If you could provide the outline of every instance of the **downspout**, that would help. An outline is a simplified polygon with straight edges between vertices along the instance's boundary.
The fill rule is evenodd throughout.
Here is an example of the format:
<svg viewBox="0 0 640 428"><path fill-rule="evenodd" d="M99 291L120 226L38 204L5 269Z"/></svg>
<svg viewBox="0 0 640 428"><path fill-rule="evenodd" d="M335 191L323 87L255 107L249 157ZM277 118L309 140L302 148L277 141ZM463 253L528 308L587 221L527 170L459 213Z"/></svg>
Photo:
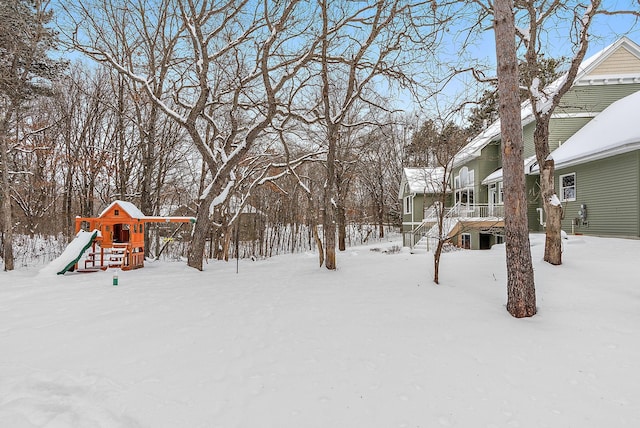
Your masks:
<svg viewBox="0 0 640 428"><path fill-rule="evenodd" d="M546 223L544 221L544 217L543 219L544 213L544 208L537 207L536 210L538 212L539 216L539 222L541 226L546 227Z"/></svg>

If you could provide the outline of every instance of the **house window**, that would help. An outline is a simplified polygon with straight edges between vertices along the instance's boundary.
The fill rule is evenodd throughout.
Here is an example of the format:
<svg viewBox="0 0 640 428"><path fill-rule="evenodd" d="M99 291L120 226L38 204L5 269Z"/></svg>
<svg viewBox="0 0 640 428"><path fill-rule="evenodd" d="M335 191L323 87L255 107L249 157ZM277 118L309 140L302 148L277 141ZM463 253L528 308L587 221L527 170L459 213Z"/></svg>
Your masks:
<svg viewBox="0 0 640 428"><path fill-rule="evenodd" d="M117 216L119 216L119 210L117 209L114 210L114 215Z"/></svg>
<svg viewBox="0 0 640 428"><path fill-rule="evenodd" d="M470 249L471 247L471 235L469 234L461 234L461 247L465 249Z"/></svg>
<svg viewBox="0 0 640 428"><path fill-rule="evenodd" d="M411 214L413 210L413 199L411 195L404 197L404 214Z"/></svg>
<svg viewBox="0 0 640 428"><path fill-rule="evenodd" d="M576 201L576 176L575 172L570 174L562 175L559 177L560 197L561 201Z"/></svg>
<svg viewBox="0 0 640 428"><path fill-rule="evenodd" d="M467 167L463 167L460 171L458 175L454 179L456 191L455 197L456 203L460 203L468 205L472 205L474 202L474 195L475 177L474 170L470 170L469 171Z"/></svg>
<svg viewBox="0 0 640 428"><path fill-rule="evenodd" d="M474 203L474 192L473 188L469 188L465 189L459 190L456 193L456 203L460 203L466 205L473 205Z"/></svg>

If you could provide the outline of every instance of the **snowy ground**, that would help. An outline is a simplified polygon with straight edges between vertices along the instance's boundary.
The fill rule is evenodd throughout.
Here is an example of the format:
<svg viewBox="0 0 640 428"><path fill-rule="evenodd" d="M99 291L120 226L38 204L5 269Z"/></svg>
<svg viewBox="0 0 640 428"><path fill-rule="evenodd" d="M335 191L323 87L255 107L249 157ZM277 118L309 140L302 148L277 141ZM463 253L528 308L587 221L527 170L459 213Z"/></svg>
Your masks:
<svg viewBox="0 0 640 428"><path fill-rule="evenodd" d="M119 273L119 286L112 286L112 272L58 276L26 270L0 274L0 427L20 428L27 427L172 427L368 427L640 427L640 284L638 272L640 241L569 236L565 243L564 266L552 267L541 262L542 236L532 236L539 311L533 319L515 320L506 311L504 246L488 251L461 251L444 254L440 287L432 284L430 255L388 254L364 246L339 254L337 272L318 268L316 254L291 255L256 261L241 260L237 275L235 261L208 263L205 272L197 272L178 262L148 263L145 269ZM375 245L382 250L398 242Z"/></svg>

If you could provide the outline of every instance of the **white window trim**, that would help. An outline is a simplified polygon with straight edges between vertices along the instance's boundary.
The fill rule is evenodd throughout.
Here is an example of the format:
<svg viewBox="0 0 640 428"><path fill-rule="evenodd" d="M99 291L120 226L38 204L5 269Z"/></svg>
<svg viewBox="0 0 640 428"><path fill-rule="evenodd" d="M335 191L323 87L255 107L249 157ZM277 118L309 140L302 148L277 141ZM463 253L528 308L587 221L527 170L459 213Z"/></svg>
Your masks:
<svg viewBox="0 0 640 428"><path fill-rule="evenodd" d="M469 245L469 249L471 249L471 234L467 233L464 233L460 235L461 237L460 244L461 248L465 248L464 243L466 237L468 240Z"/></svg>
<svg viewBox="0 0 640 428"><path fill-rule="evenodd" d="M467 167L463 167L454 178L454 189L459 190L473 188L475 187L475 170L469 170ZM463 181L461 178L461 171L465 170L466 180Z"/></svg>
<svg viewBox="0 0 640 428"><path fill-rule="evenodd" d="M565 174L559 176L559 181L558 185L560 196L560 201L565 202L576 201L577 195L577 181L576 174L574 171L573 173ZM573 176L573 186L569 186L565 187L563 185L563 177ZM573 198L565 198L565 189L569 188L573 187Z"/></svg>
<svg viewBox="0 0 640 428"><path fill-rule="evenodd" d="M412 214L413 210L413 196L411 195L407 195L409 196L405 196L403 203L403 210L404 214Z"/></svg>

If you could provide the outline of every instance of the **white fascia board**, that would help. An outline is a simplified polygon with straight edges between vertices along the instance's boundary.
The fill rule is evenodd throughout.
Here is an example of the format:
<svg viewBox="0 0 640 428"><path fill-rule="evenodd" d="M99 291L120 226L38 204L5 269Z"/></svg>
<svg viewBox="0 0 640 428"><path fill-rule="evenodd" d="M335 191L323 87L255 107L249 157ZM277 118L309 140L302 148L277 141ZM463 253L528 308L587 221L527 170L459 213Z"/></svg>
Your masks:
<svg viewBox="0 0 640 428"><path fill-rule="evenodd" d="M614 156L631 152L636 150L640 150L640 142L635 142L616 147L612 149L603 151L585 154L566 162L555 164L555 170L562 169L594 161L608 158ZM539 169L536 164L535 171L531 172L539 175Z"/></svg>

